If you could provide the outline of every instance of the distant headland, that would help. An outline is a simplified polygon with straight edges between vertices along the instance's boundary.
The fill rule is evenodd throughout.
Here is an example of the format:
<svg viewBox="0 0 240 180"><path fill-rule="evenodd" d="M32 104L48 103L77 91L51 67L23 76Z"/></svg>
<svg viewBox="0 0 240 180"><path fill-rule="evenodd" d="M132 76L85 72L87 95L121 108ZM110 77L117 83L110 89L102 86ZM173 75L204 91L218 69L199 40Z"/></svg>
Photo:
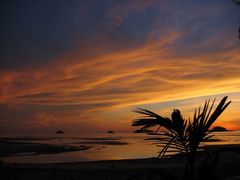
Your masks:
<svg viewBox="0 0 240 180"><path fill-rule="evenodd" d="M145 129L138 129L133 132L135 133L141 133L154 134L154 131L153 130Z"/></svg>
<svg viewBox="0 0 240 180"><path fill-rule="evenodd" d="M105 133L114 133L114 131L110 130Z"/></svg>
<svg viewBox="0 0 240 180"><path fill-rule="evenodd" d="M211 131L215 132L228 131L225 127L217 126L213 127L213 129Z"/></svg>

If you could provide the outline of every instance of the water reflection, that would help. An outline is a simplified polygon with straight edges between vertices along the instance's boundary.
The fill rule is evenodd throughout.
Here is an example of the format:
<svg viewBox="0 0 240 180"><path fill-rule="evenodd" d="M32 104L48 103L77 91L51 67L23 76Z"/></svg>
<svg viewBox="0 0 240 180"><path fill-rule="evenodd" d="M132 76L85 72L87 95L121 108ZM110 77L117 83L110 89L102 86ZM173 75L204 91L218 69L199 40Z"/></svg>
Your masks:
<svg viewBox="0 0 240 180"><path fill-rule="evenodd" d="M155 142L143 140L150 137L145 134L123 133L116 133L114 134L86 134L76 137L61 137L60 139L55 137L47 138L43 137L33 138L29 137L28 139L24 138L20 139L19 137L18 141L31 142L49 144L78 146L83 145L91 146L91 148L87 150L55 154L35 155L23 156L5 157L0 159L6 162L36 163L63 162L91 161L100 160L132 159L139 158L145 158L156 157L158 153L161 149L153 143ZM216 132L214 138L217 141L205 142L204 141L203 145L218 144L240 144L240 131L230 131L228 132Z"/></svg>

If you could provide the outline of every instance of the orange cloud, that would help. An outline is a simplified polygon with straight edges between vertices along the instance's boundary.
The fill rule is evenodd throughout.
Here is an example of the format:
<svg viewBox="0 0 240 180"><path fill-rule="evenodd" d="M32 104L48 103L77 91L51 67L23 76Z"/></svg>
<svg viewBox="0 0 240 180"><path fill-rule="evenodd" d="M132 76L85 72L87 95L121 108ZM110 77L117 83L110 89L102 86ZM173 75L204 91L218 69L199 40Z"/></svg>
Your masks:
<svg viewBox="0 0 240 180"><path fill-rule="evenodd" d="M163 27L161 23L156 22L154 29L147 33L146 39L140 43L136 40L129 41L129 46L117 38L109 37L101 33L89 38L89 42L82 42L84 46L80 45L64 55L58 56L47 67L21 70L2 71L0 75L0 94L1 108L7 112L2 118L6 121L16 121L19 117L23 123L27 122L36 126L51 126L73 124L78 125L81 130L87 129L86 120L93 130L99 129L103 130L105 126L129 130L131 119L135 117L131 112L133 107L142 106L150 107L155 103L162 103L169 102L171 106L164 105L160 107L162 112L168 116L171 107L177 105L188 115L204 101L201 97L214 96L221 94L232 96L233 103L222 117L222 123L231 128L235 129L240 128L238 121L239 114L237 110L239 106L240 84L240 49L230 37L218 38L222 32L218 33L211 38L200 42L192 47L184 41L188 34L192 32L197 26L196 21L201 20L198 16L193 19L191 28L175 29L171 27ZM116 7L108 15L114 19L113 23L118 26L131 14L145 12L151 5L151 1L144 1L136 4L131 1L130 6ZM175 103L184 100L190 104L180 104ZM195 98L196 102L189 102L190 98ZM115 10L121 12L114 16ZM219 41L223 43L216 46ZM16 116L10 116L13 112ZM81 129L81 123L85 124ZM118 43L122 45L117 48ZM30 114L27 118L25 114Z"/></svg>

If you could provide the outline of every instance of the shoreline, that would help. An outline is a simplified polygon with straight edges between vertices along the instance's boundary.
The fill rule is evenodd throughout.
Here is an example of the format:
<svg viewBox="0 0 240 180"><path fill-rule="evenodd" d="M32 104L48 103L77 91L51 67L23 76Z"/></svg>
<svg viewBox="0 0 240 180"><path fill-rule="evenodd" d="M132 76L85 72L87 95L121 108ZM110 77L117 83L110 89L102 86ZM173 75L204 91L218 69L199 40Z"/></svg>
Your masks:
<svg viewBox="0 0 240 180"><path fill-rule="evenodd" d="M24 142L14 141L2 141L4 140L0 141L0 158L3 157L23 156L33 155L50 154L54 154L70 152L78 151L87 150L91 148L91 146L89 146L81 145L77 147L64 145L45 144L43 143Z"/></svg>
<svg viewBox="0 0 240 180"><path fill-rule="evenodd" d="M127 159L113 160L83 161L70 162L40 163L12 163L0 162L0 171L4 178L5 179L12 179L27 180L33 179L40 180L44 179L59 180L75 179L88 180L95 179L99 180L110 179L115 175L114 179L124 180L133 177L137 177L134 179L146 179L151 174L161 175L167 179L176 179L181 176L185 168L187 161L186 155L182 154L178 154L174 155L170 155L165 158L160 159L154 158ZM217 171L216 172L222 180L232 177L240 176L239 168L240 166L240 144L221 144L217 145L210 145L200 146L203 151L199 151L197 155L197 160L196 167L200 167L201 163L213 152L218 152L219 160L216 167ZM10 142L6 144L11 145L16 147L25 143ZM31 143L27 142L25 145L35 146L39 147L39 143ZM64 153L63 151L58 153ZM26 155L24 158L28 158Z"/></svg>
<svg viewBox="0 0 240 180"><path fill-rule="evenodd" d="M75 179L88 180L95 179L97 180L112 179L112 177L117 180L123 180L128 179L132 177L137 177L134 179L146 179L151 174L156 174L156 176L159 174L167 179L178 179L178 177L182 176L187 160L185 156L173 156L169 158L158 159L154 158L136 159L109 160L97 161L63 162L65 163L47 163L43 164L35 163L5 163L0 165L0 171L5 179L15 179L26 180L31 179L42 180L42 178L54 180L61 179L65 180L70 179ZM240 152L223 152L220 156L220 160L216 172L222 180L229 178L236 177L240 176L239 168L240 166ZM198 167L202 159L203 154L199 154L198 159Z"/></svg>

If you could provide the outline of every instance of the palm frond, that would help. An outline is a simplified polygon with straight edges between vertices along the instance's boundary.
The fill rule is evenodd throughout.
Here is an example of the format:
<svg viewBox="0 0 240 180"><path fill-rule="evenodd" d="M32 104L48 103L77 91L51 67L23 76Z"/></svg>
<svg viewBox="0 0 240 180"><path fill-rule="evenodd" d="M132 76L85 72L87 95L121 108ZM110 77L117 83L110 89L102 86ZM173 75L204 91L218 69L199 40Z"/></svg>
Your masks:
<svg viewBox="0 0 240 180"><path fill-rule="evenodd" d="M135 119L132 124L132 126L144 126L142 127L147 128L155 126L161 126L167 129L172 129L172 122L169 118L165 118L151 111L144 109L138 108L135 112L145 115L145 117L139 119Z"/></svg>
<svg viewBox="0 0 240 180"><path fill-rule="evenodd" d="M226 101L228 97L226 95L221 101L217 107L208 120L205 121L207 121L206 124L206 128L209 129L210 127L221 114L227 107L231 102L232 101L230 101L226 103Z"/></svg>
<svg viewBox="0 0 240 180"><path fill-rule="evenodd" d="M233 0L233 1L236 5L240 5L240 0Z"/></svg>
<svg viewBox="0 0 240 180"><path fill-rule="evenodd" d="M134 111L144 116L133 121L132 126L141 126L142 129L146 128L150 128L158 126L156 133L161 126L165 128L162 133L158 134L161 138L152 138L148 139L158 141L157 145L162 148L162 149L157 157L161 157L165 155L165 153L171 149L171 151L179 152L183 152L187 153L188 152L192 153L196 152L199 147L200 143L209 139L213 136L209 130L211 126L228 106L232 101L227 102L227 95L220 102L213 112L212 112L215 102L215 98L211 104L210 100L206 100L202 109L201 106L197 109L196 109L193 116L193 120L189 119L184 119L181 114L180 110L174 109L171 115L171 119L169 118L163 117L151 111L146 109L139 108Z"/></svg>

